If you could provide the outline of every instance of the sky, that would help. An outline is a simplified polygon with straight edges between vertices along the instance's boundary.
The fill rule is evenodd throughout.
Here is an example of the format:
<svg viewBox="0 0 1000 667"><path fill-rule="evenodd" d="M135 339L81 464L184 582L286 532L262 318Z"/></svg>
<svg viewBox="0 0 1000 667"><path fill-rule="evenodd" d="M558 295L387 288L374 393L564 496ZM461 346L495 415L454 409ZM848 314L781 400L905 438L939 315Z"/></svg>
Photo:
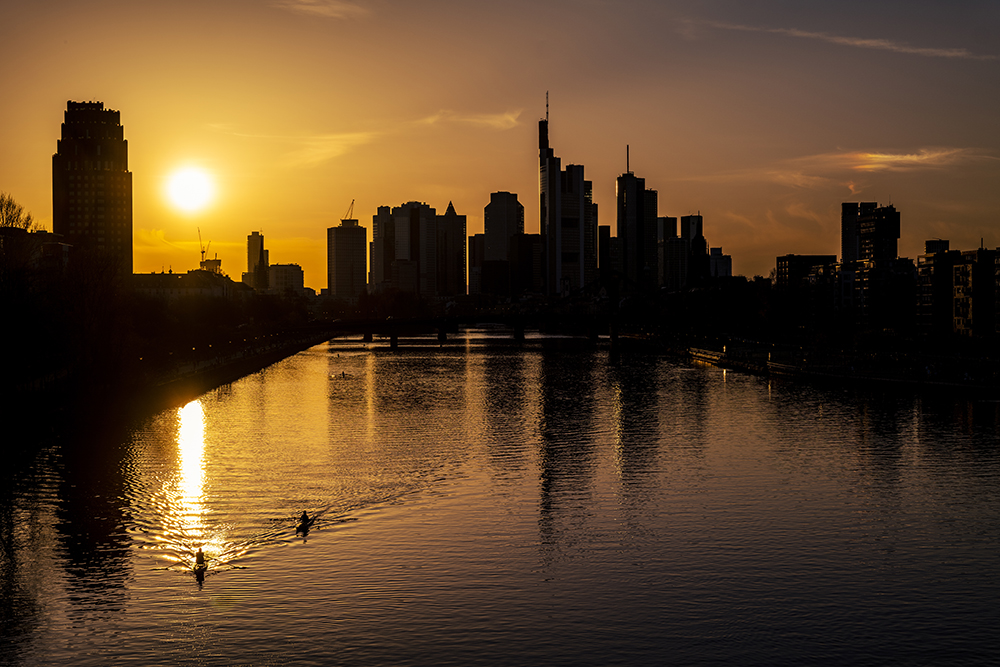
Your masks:
<svg viewBox="0 0 1000 667"><path fill-rule="evenodd" d="M625 170L628 144L631 170L659 193L659 215L703 214L707 241L733 257L734 274L768 276L780 254L840 254L840 203L861 200L895 205L901 213L900 256L916 258L927 239L945 238L957 249L1000 246L1000 2L988 1L823 2L780 0L511 0L501 3L416 0L37 0L0 5L0 81L6 102L0 106L0 190L8 193L51 230L51 163L67 101L99 101L120 112L133 176L134 271L197 269L201 239L233 279L246 270L246 236L262 231L271 263L302 265L307 287L326 288L326 228L337 225L354 201L354 215L369 231L377 207L422 200L443 213L450 201L468 220L468 234L481 232L490 192L513 191L525 207L526 232L539 231L537 122L549 109L551 145L564 164L583 164L599 208L599 224L615 226L615 178ZM196 212L180 209L165 194L170 174L193 165L213 177L215 198Z"/></svg>

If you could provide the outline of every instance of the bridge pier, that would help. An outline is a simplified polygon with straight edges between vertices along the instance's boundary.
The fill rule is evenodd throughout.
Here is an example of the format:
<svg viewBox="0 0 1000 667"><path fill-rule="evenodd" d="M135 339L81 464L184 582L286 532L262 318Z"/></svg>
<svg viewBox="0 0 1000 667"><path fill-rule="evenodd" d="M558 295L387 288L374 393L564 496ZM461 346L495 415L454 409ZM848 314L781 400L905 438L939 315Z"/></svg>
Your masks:
<svg viewBox="0 0 1000 667"><path fill-rule="evenodd" d="M373 341L373 333L370 331L366 331L363 335L363 342L366 343L372 343Z"/></svg>
<svg viewBox="0 0 1000 667"><path fill-rule="evenodd" d="M390 335L390 349L398 349L398 334L394 333Z"/></svg>
<svg viewBox="0 0 1000 667"><path fill-rule="evenodd" d="M446 342L447 340L447 334L444 328L442 328L438 330L437 336L437 340L440 342Z"/></svg>

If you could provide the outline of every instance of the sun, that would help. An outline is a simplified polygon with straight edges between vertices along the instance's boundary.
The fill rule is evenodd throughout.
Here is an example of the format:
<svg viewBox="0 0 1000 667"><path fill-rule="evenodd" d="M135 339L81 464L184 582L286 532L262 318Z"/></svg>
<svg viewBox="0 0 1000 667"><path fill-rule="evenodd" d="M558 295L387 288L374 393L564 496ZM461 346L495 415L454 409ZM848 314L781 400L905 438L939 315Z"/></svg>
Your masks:
<svg viewBox="0 0 1000 667"><path fill-rule="evenodd" d="M185 167L173 172L167 180L166 191L168 198L174 206L185 212L192 213L205 208L212 200L214 193L213 179L209 173L197 167Z"/></svg>

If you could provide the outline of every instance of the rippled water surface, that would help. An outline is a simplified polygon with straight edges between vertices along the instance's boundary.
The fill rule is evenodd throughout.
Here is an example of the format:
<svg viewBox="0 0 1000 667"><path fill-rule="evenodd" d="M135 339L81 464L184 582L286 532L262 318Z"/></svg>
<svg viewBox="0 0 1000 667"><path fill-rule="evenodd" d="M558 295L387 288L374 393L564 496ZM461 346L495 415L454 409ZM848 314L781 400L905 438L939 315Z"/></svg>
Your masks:
<svg viewBox="0 0 1000 667"><path fill-rule="evenodd" d="M343 341L314 348L143 423L45 447L31 468L3 476L0 665L544 664L565 665L712 664L994 664L1000 661L1000 404L966 398L882 394L784 384L650 355L626 354L613 364L606 348L571 339L531 339L518 348L472 330L443 346L406 340L398 353ZM204 577L191 571L199 547L209 559ZM295 528L302 510L317 519L305 536Z"/></svg>

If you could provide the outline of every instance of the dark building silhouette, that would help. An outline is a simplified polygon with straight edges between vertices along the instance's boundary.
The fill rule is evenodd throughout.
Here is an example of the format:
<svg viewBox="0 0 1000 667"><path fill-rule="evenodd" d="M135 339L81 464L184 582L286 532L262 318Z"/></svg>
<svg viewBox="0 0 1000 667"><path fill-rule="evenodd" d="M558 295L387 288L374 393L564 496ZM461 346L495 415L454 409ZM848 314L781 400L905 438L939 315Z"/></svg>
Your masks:
<svg viewBox="0 0 1000 667"><path fill-rule="evenodd" d="M540 195L540 231L545 240L545 257L546 295L564 295L587 284L596 278L597 262L597 207L592 198L592 183L584 179L584 168L580 165L569 165L563 170L559 159L549 145L547 114L545 119L539 121Z"/></svg>
<svg viewBox="0 0 1000 667"><path fill-rule="evenodd" d="M700 285L710 277L711 271L708 243L703 233L703 218L700 214L681 216L681 237L689 243L687 261L687 287L695 287Z"/></svg>
<svg viewBox="0 0 1000 667"><path fill-rule="evenodd" d="M366 268L367 230L360 226L357 219L342 219L340 226L327 229L327 263L328 293L330 297L343 300L354 304L366 287Z"/></svg>
<svg viewBox="0 0 1000 667"><path fill-rule="evenodd" d="M937 239L925 241L925 253L917 258L916 317L917 330L921 335L936 337L946 336L952 333L954 312L954 267L961 257L961 252L950 250L949 241Z"/></svg>
<svg viewBox="0 0 1000 667"><path fill-rule="evenodd" d="M369 247L371 263L369 282L372 291L377 293L392 290L412 293L424 298L461 295L466 293L466 216L458 215L451 202L444 215L437 215L436 210L425 203L412 201L397 207L379 206L373 220L373 239Z"/></svg>
<svg viewBox="0 0 1000 667"><path fill-rule="evenodd" d="M634 175L630 170L618 177L616 183L617 213L617 237L621 246L623 271L629 285L641 290L648 290L656 287L658 280L657 235L657 194L655 190L645 188L645 180Z"/></svg>
<svg viewBox="0 0 1000 667"><path fill-rule="evenodd" d="M132 250L132 175L128 168L127 142L124 138L119 111L106 109L101 102L77 102L69 101L53 161L53 232L62 235L66 243L79 249L97 251L117 261L123 274L130 275L133 269Z"/></svg>
<svg viewBox="0 0 1000 667"><path fill-rule="evenodd" d="M797 292L803 288L803 284L813 271L815 267L833 265L838 261L835 255L800 255L790 254L777 257L776 264L775 281L774 285L775 289L784 292Z"/></svg>
<svg viewBox="0 0 1000 667"><path fill-rule="evenodd" d="M369 284L371 291L378 293L386 291L391 285L391 269L395 256L395 227L390 206L378 206L377 213L373 216L372 239L370 246Z"/></svg>
<svg viewBox="0 0 1000 667"><path fill-rule="evenodd" d="M976 250L962 252L952 269L954 297L953 310L953 332L962 337L992 338L996 331L996 306L997 284L996 270L998 251L981 248Z"/></svg>
<svg viewBox="0 0 1000 667"><path fill-rule="evenodd" d="M900 236L900 213L891 205L880 208L876 202L842 203L841 250L841 260L844 264L861 260L890 260L897 258L897 242Z"/></svg>
<svg viewBox="0 0 1000 667"><path fill-rule="evenodd" d="M490 202L484 209L485 259L489 261L501 260L506 261L510 259L510 239L514 234L524 234L524 206L519 202L516 194L503 191L491 193Z"/></svg>
<svg viewBox="0 0 1000 667"><path fill-rule="evenodd" d="M485 234L476 234L468 237L468 266L469 294L478 294L482 293L482 268L485 257Z"/></svg>
<svg viewBox="0 0 1000 667"><path fill-rule="evenodd" d="M264 237L259 231L253 231L247 238L247 270L242 276L242 282L257 290L267 290L269 283L269 253L264 247Z"/></svg>
<svg viewBox="0 0 1000 667"><path fill-rule="evenodd" d="M436 223L437 242L436 246L437 264L437 296L453 296L467 294L466 271L466 239L467 219L465 215L458 215L450 201L445 214L437 216Z"/></svg>
<svg viewBox="0 0 1000 667"><path fill-rule="evenodd" d="M531 294L543 294L545 287L545 238L539 234L516 234L511 238L510 255L510 289L512 295Z"/></svg>

